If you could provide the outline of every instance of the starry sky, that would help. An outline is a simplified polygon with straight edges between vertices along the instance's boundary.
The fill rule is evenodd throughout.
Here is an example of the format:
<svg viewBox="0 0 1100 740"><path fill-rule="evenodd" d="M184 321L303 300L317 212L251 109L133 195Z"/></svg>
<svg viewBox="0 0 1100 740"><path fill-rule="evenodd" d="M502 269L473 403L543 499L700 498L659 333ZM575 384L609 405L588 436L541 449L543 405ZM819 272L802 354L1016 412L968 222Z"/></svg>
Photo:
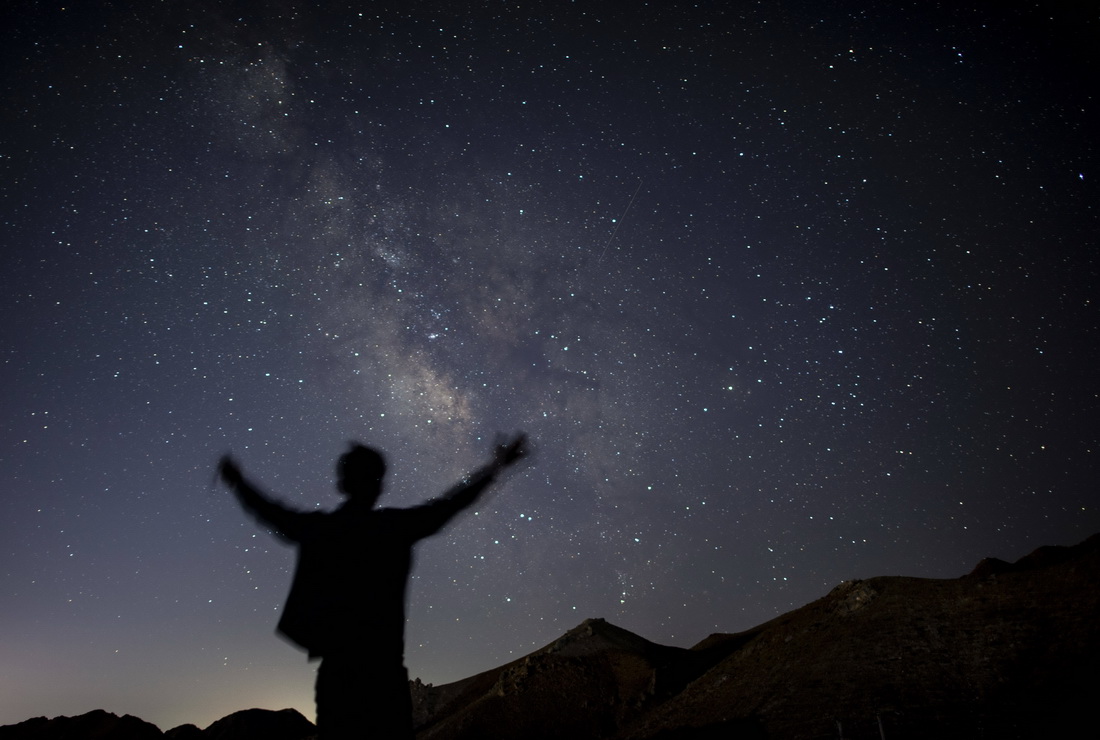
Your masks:
<svg viewBox="0 0 1100 740"><path fill-rule="evenodd" d="M1100 528L1096 503L1098 394L1097 15L1083 3L515 2L298 3L296 2L9 3L2 13L0 164L0 394L0 724L101 708L169 726L209 723L237 709L295 707L312 719L313 663L274 634L294 554L253 522L211 478L219 455L231 450L260 486L299 509L335 507L334 461L352 439L385 449L390 465L384 505L410 506L442 491L487 458L496 432L527 431L538 454L478 508L420 547L410 597L406 657L411 675L439 685L493 667L542 646L589 617L601 617L657 642L688 647L711 633L741 631L822 596L843 580L884 575L959 577L987 555L1014 561L1042 544L1075 544Z"/></svg>

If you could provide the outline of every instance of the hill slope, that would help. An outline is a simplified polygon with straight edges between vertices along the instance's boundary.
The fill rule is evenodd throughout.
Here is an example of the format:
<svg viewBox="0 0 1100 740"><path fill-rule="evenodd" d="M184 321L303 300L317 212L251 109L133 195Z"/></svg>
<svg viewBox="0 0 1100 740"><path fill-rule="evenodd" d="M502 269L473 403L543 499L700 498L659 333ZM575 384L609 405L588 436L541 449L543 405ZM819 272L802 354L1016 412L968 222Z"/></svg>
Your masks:
<svg viewBox="0 0 1100 740"><path fill-rule="evenodd" d="M744 633L713 635L689 650L659 646L599 620L589 620L549 646L518 661L461 682L463 691L418 686L420 738L442 740L490 736L530 740L565 736L628 739L732 736L781 738L1034 737L1068 732L1091 719L1091 700L1099 694L1100 624L1100 535L1072 548L1042 548L1014 564L985 559L970 575L950 580L886 577L843 583L823 598ZM434 691L450 700L431 705Z"/></svg>
<svg viewBox="0 0 1100 740"><path fill-rule="evenodd" d="M1100 534L1074 547L1043 547L1013 564L993 559L983 560L970 575L948 580L884 577L842 583L821 599L743 633L712 635L690 649L661 646L599 619L589 619L550 644L514 662L441 687L411 682L419 740L548 740L552 738L624 740L678 740L718 738L893 740L908 738L1013 738L1097 736L1093 704L1100 690ZM55 740L94 737L104 740L206 739L211 740L306 740L316 729L295 711L244 710L202 729L187 725L165 732L136 718L97 711L76 717L38 718L0 728L0 740Z"/></svg>

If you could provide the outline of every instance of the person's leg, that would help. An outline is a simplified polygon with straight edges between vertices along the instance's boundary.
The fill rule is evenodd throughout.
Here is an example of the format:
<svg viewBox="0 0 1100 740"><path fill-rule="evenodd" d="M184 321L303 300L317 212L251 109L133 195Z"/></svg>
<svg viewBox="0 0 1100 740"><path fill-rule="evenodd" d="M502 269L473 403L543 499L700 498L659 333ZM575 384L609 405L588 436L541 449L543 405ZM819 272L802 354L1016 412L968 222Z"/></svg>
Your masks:
<svg viewBox="0 0 1100 740"><path fill-rule="evenodd" d="M354 687L354 673L349 675L350 664L337 657L324 657L318 667L315 687L316 719L319 740L349 740L356 737L355 732L356 721L352 713L356 707L352 694Z"/></svg>
<svg viewBox="0 0 1100 740"><path fill-rule="evenodd" d="M374 715L375 720L371 725L378 738L386 738L390 740L413 740L412 711L412 704L407 671L403 665L399 663L375 672L376 681L372 687L373 691L378 697L378 710Z"/></svg>
<svg viewBox="0 0 1100 740"><path fill-rule="evenodd" d="M406 669L400 663L383 666L372 660L335 656L324 658L318 668L315 694L319 740L413 740L412 708Z"/></svg>

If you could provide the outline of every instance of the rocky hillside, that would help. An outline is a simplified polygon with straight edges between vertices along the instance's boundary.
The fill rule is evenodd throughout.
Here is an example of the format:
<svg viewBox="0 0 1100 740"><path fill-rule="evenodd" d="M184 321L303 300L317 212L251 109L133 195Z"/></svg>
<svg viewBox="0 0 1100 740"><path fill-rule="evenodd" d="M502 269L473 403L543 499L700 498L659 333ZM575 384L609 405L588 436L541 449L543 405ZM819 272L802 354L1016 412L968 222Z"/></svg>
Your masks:
<svg viewBox="0 0 1100 740"><path fill-rule="evenodd" d="M418 740L541 739L676 740L715 738L848 739L1093 737L1099 734L1091 704L1100 693L1100 534L1074 547L1043 547L1014 564L987 558L968 576L946 580L888 577L842 583L821 599L745 632L712 635L690 649L657 645L597 618L588 620L545 647L517 661L442 687L412 682ZM156 740L304 740L316 731L297 711L245 710L203 729L187 725L164 732L134 717L95 712L77 717L39 718L0 728L0 740Z"/></svg>
<svg viewBox="0 0 1100 740"><path fill-rule="evenodd" d="M712 635L688 651L655 645L600 620L589 620L549 646L511 664L445 687L417 687L421 739L586 737L643 740L647 738L765 737L770 738L1018 738L1077 736L1076 729L1092 722L1091 701L1100 694L1100 535L1074 547L1045 547L1013 564L986 559L969 576L947 580L888 577L842 583L820 600L743 633Z"/></svg>
<svg viewBox="0 0 1100 740"><path fill-rule="evenodd" d="M732 723L755 729L760 737L783 738L971 738L1080 737L1083 727L1098 733L1091 704L1100 693L1100 630L1100 536L1072 548L1042 548L1014 565L986 559L969 575L952 581L888 577L843 583L822 599L739 635L713 635L693 649L716 657L714 664L674 697L643 714L622 733L623 738L672 737L672 728L713 728Z"/></svg>

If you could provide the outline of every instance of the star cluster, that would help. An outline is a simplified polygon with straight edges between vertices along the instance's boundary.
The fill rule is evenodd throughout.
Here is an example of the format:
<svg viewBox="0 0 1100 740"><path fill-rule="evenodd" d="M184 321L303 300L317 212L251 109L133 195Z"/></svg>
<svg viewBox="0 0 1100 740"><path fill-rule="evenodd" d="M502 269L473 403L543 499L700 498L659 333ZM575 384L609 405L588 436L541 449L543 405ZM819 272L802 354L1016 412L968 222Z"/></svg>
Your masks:
<svg viewBox="0 0 1100 740"><path fill-rule="evenodd" d="M468 9L426 1L398 6L240 2L66 7L36 3L9 12L4 50L0 206L3 239L2 448L3 633L0 723L105 708L159 724L208 723L239 708L294 706L312 717L312 666L272 635L293 557L211 481L217 456L232 449L249 475L300 509L334 507L333 462L352 438L383 448L391 461L384 504L409 506L440 492L486 458L498 431L526 430L538 448L533 460L481 506L420 549L411 588L407 637L409 674L437 684L469 676L543 646L587 617L600 616L657 642L689 646L711 633L741 631L821 596L842 580L888 574L955 578L987 555L1015 559L1042 544L1073 544L1096 531L1097 226L1095 18L1069 8L836 4L500 4Z"/></svg>

